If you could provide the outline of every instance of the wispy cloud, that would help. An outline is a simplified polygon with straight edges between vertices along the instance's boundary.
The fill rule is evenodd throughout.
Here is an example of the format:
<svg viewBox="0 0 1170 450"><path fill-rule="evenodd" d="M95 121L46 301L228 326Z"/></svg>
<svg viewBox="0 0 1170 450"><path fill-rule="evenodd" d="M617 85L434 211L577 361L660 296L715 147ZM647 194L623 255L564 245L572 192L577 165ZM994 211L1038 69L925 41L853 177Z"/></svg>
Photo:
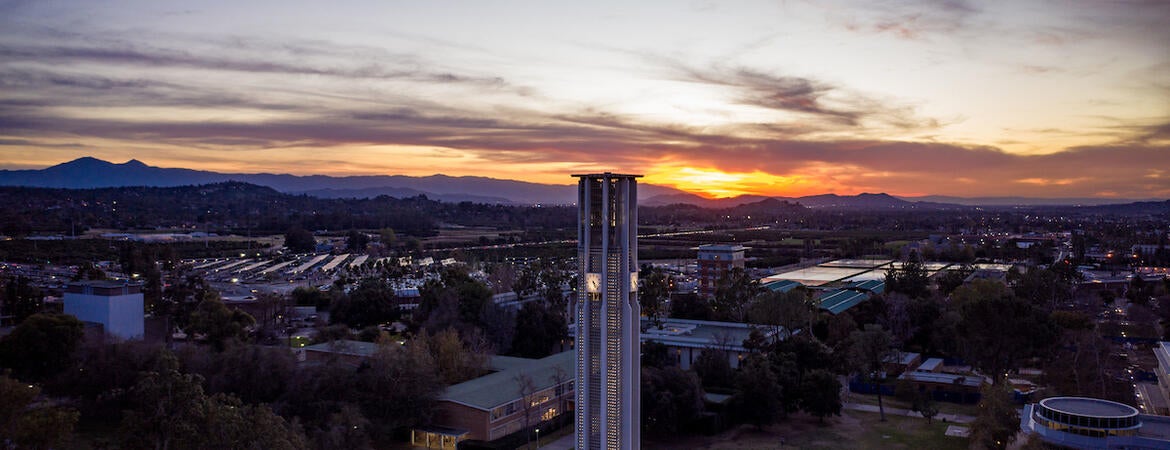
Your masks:
<svg viewBox="0 0 1170 450"><path fill-rule="evenodd" d="M850 31L864 33L886 34L902 39L917 40L956 32L965 26L970 18L981 11L972 3L964 0L887 0L860 2L849 8L850 14L840 14L837 9L830 9L830 19Z"/></svg>

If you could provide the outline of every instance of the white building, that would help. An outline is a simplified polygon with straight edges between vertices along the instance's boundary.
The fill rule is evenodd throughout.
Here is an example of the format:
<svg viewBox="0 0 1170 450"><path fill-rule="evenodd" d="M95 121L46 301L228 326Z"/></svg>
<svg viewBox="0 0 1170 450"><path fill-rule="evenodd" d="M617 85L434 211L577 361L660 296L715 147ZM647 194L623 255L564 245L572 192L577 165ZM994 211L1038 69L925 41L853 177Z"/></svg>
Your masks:
<svg viewBox="0 0 1170 450"><path fill-rule="evenodd" d="M139 284L130 284L124 281L83 281L69 284L64 294L64 313L72 315L82 321L102 324L106 333L121 339L142 339L144 335L144 297Z"/></svg>
<svg viewBox="0 0 1170 450"><path fill-rule="evenodd" d="M1100 399L1080 397L1051 397L1025 406L1020 416L1021 428L1024 433L1038 436L1043 442L1063 448L1089 450L1149 450L1170 448L1170 417L1140 414L1138 410L1128 405Z"/></svg>
<svg viewBox="0 0 1170 450"><path fill-rule="evenodd" d="M578 245L580 293L574 306L576 321L576 448L582 450L619 449L640 448L640 307L635 290L637 285L637 202L636 175L602 174L578 175L579 240Z"/></svg>

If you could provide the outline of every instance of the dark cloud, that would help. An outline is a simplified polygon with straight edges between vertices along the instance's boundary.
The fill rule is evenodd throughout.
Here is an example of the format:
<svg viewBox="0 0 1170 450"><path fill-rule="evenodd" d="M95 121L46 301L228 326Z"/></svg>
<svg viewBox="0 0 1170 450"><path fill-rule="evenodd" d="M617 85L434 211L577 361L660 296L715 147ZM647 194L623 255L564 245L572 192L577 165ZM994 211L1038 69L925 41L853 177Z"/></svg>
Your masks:
<svg viewBox="0 0 1170 450"><path fill-rule="evenodd" d="M8 139L0 138L0 146L12 146L35 147L45 147L68 148L83 148L84 146L79 143L50 143L25 139Z"/></svg>
<svg viewBox="0 0 1170 450"><path fill-rule="evenodd" d="M0 98L0 113L9 115L20 114L37 114L38 109L53 107L94 107L109 108L155 106L171 106L189 108L241 108L284 111L302 108L307 105L293 105L259 100L248 94L230 92L220 88L205 86L185 85L141 78L119 78L90 74L68 73L44 70L10 69L0 67L0 87L12 94Z"/></svg>
<svg viewBox="0 0 1170 450"><path fill-rule="evenodd" d="M793 133L806 133L874 126L887 126L902 129L928 129L940 127L938 119L918 118L913 108L887 99L879 99L850 89L817 79L773 73L746 67L726 67L719 65L701 67L656 55L640 54L644 59L668 71L668 76L678 80L730 88L737 103L797 114L790 123L773 124L773 130L783 129ZM770 124L758 124L765 127Z"/></svg>
<svg viewBox="0 0 1170 450"><path fill-rule="evenodd" d="M235 57L227 56L222 52L215 54L203 54L171 48L150 47L123 43L106 43L102 46L94 46L75 43L61 43L53 45L0 45L0 58L9 62L22 61L59 64L69 64L83 62L123 66L174 67L221 71L299 75L311 75L359 79L396 79L432 83L465 83L488 87L502 87L507 84L501 77L461 75L445 71L434 71L411 67L395 67L400 63L410 66L414 61L367 62L359 65L335 66L322 64L314 65L302 61L290 62L259 58L253 55Z"/></svg>

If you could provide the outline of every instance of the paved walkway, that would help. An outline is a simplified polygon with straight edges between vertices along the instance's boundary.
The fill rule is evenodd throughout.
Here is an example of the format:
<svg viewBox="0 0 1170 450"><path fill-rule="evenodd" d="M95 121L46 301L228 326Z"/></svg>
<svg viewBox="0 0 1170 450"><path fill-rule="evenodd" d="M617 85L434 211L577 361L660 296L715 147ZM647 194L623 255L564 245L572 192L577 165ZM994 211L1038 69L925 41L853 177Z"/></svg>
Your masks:
<svg viewBox="0 0 1170 450"><path fill-rule="evenodd" d="M942 422L955 423L970 423L976 419L971 416L955 414L938 413L933 420ZM842 403L843 409L847 409L866 412L879 413L878 405L851 403ZM924 418L920 413L905 409L886 407L884 408L886 415L894 415L919 418Z"/></svg>
<svg viewBox="0 0 1170 450"><path fill-rule="evenodd" d="M569 450L575 447L574 439L575 435L571 433L551 442L541 442L540 449L543 450Z"/></svg>

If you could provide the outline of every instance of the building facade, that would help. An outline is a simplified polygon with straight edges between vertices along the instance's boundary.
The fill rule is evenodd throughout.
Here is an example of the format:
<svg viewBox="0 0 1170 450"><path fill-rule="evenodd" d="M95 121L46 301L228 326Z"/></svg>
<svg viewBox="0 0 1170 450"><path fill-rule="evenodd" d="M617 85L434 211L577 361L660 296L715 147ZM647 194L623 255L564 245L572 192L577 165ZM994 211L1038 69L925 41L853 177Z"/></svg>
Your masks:
<svg viewBox="0 0 1170 450"><path fill-rule="evenodd" d="M1170 342L1162 341L1156 344L1153 348L1154 354L1158 364L1155 370L1155 375L1157 379L1157 392L1150 389L1145 390L1148 396L1158 398L1143 398L1149 405L1146 409L1147 412L1159 415L1170 416L1170 381Z"/></svg>
<svg viewBox="0 0 1170 450"><path fill-rule="evenodd" d="M608 173L573 175L579 178L578 205L578 236L579 288L574 307L576 344L576 448L581 450L634 449L640 447L640 307L637 296L637 200L636 176Z"/></svg>
<svg viewBox="0 0 1170 450"><path fill-rule="evenodd" d="M744 268L744 253L746 248L740 245L712 244L698 246L697 265L699 277L699 294L708 297L714 296L717 282L734 268Z"/></svg>
<svg viewBox="0 0 1170 450"><path fill-rule="evenodd" d="M1170 417L1145 415L1132 406L1100 399L1080 397L1052 397L1025 406L1020 417L1022 432L1040 437L1043 442L1063 448L1093 450L1149 450L1170 448Z"/></svg>
<svg viewBox="0 0 1170 450"><path fill-rule="evenodd" d="M560 416L574 410L574 383L573 374L576 358L574 352L567 351L539 359L493 356L490 361L491 373L448 387L438 400L432 425L426 427L416 428L412 434L412 445L433 448L447 448L444 442L457 443L465 439L474 439L488 441L496 440L516 432L569 418Z"/></svg>
<svg viewBox="0 0 1170 450"><path fill-rule="evenodd" d="M106 334L122 339L144 339L144 297L139 284L131 284L124 281L83 281L69 284L64 293L64 313L72 315L84 322L98 323L102 325Z"/></svg>

